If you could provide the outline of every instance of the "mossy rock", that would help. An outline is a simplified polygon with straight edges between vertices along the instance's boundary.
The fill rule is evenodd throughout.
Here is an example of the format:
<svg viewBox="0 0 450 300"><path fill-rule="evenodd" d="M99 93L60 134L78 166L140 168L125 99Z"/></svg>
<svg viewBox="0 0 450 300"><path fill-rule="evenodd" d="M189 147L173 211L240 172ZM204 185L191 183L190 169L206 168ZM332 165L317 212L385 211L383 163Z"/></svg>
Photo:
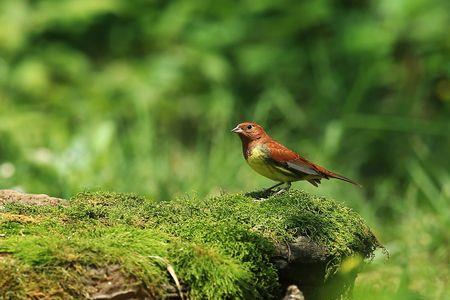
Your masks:
<svg viewBox="0 0 450 300"><path fill-rule="evenodd" d="M186 197L164 202L158 202L135 195L101 192L79 194L63 205L45 205L37 206L9 201L0 205L0 299L48 298L139 299L170 298L211 299L279 299L286 285L297 284L305 293L306 299L343 297L350 291L355 268L341 273L340 266L371 257L380 244L359 215L333 200L314 196L300 191L293 191L261 201L242 194L221 196L203 199Z"/></svg>

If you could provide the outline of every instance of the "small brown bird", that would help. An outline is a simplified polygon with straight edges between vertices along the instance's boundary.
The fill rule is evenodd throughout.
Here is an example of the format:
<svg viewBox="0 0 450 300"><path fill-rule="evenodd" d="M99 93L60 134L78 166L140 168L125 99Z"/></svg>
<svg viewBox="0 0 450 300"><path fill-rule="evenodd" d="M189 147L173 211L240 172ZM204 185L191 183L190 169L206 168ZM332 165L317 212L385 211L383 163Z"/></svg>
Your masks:
<svg viewBox="0 0 450 300"><path fill-rule="evenodd" d="M321 179L326 179L335 178L360 186L359 184L352 180L343 176L330 171L309 161L271 138L260 125L253 122L244 122L236 126L232 131L238 134L242 142L243 150L243 155L250 167L260 174L272 180L280 182L268 189L269 190L284 184L287 186L278 192L286 191L291 187L291 183L296 181L305 180L317 187L321 183Z"/></svg>

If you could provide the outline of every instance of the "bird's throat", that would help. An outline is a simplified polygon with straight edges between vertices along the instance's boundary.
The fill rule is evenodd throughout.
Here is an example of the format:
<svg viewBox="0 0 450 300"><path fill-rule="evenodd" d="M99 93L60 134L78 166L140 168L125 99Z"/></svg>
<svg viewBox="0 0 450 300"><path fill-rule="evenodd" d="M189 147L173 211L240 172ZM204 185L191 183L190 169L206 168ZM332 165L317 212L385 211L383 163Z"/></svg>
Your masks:
<svg viewBox="0 0 450 300"><path fill-rule="evenodd" d="M260 136L254 139L241 135L240 134L240 138L242 142L243 154L246 160L247 160L253 150L256 148L264 147L264 144L265 140L263 136Z"/></svg>

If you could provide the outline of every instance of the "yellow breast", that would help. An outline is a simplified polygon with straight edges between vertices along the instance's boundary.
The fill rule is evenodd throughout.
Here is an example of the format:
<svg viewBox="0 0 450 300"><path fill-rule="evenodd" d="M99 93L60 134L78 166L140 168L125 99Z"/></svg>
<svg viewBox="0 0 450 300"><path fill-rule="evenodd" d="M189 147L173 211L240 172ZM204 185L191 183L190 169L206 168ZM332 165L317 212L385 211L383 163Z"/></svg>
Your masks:
<svg viewBox="0 0 450 300"><path fill-rule="evenodd" d="M287 174L286 170L280 170L280 168L272 164L268 160L268 154L266 150L261 146L257 146L252 149L247 158L247 162L251 168L260 174L272 180L282 182L286 182L295 181L295 176L293 173L290 177L288 172Z"/></svg>

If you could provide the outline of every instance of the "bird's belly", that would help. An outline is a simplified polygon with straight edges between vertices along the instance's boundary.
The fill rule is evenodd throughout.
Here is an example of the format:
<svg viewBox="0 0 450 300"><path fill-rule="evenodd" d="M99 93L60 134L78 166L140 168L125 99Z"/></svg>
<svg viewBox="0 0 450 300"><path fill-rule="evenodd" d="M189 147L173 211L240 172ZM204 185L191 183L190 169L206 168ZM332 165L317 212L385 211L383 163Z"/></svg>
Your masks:
<svg viewBox="0 0 450 300"><path fill-rule="evenodd" d="M296 179L294 174L290 174L284 170L281 170L277 167L272 165L267 161L266 154L262 151L257 149L252 151L251 155L248 156L247 161L250 167L258 173L266 177L275 181L284 182L288 182L295 181Z"/></svg>

